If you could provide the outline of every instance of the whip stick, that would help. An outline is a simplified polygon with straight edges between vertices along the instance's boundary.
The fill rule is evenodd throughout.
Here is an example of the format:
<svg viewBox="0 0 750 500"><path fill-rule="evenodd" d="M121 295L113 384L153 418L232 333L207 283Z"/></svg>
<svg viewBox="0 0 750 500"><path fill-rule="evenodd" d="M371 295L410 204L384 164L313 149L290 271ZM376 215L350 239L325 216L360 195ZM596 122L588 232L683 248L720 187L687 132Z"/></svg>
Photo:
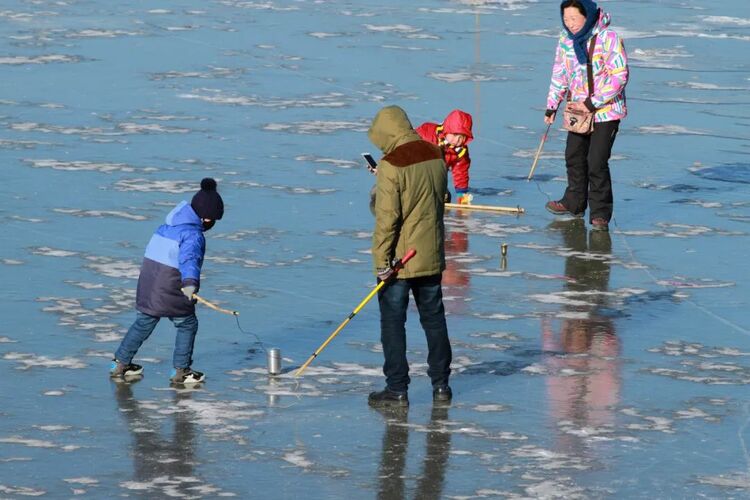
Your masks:
<svg viewBox="0 0 750 500"><path fill-rule="evenodd" d="M308 366L350 321L378 292L388 281L380 281L376 287L369 293L349 315L334 331L326 340L307 360L295 373L295 377L298 377ZM393 266L394 274L398 272L408 260L409 260L416 254L416 250L411 249Z"/></svg>
<svg viewBox="0 0 750 500"><path fill-rule="evenodd" d="M545 142L547 138L551 125L551 122L547 127L543 135L537 150L535 156L534 160L527 178L527 181L530 181L532 177Z"/></svg>
<svg viewBox="0 0 750 500"><path fill-rule="evenodd" d="M219 312L234 316L239 316L239 312L226 309L219 307L208 301L196 294L193 294L193 298L195 299L200 303L206 306Z"/></svg>
<svg viewBox="0 0 750 500"><path fill-rule="evenodd" d="M525 213L524 209L520 207L509 207L486 205L460 204L446 203L444 205L446 209L465 210L473 210L484 211L499 212L519 214Z"/></svg>

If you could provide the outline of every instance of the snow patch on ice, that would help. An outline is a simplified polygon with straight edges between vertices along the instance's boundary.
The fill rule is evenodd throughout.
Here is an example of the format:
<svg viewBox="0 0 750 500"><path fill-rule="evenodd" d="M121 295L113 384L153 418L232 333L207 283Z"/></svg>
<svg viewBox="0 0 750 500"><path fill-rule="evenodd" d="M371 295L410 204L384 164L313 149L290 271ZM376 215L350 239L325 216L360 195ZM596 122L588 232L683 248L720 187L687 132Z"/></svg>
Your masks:
<svg viewBox="0 0 750 500"><path fill-rule="evenodd" d="M82 60L80 57L60 54L50 54L46 55L42 55L30 57L31 56L8 56L0 57L0 65L11 65L16 66L16 65L39 64L62 63L76 63Z"/></svg>
<svg viewBox="0 0 750 500"><path fill-rule="evenodd" d="M366 120L358 121L329 121L315 120L311 121L290 123L269 123L262 126L263 130L278 132L286 132L307 135L319 135L336 133L340 131L359 132L359 133L366 132L370 126L370 122Z"/></svg>
<svg viewBox="0 0 750 500"><path fill-rule="evenodd" d="M10 352L3 355L3 359L16 362L19 366L15 368L19 370L28 370L34 368L52 368L81 369L86 368L88 365L82 361L73 357L54 358L28 353Z"/></svg>
<svg viewBox="0 0 750 500"><path fill-rule="evenodd" d="M474 410L480 412L504 412L509 410L509 407L507 405L497 404L480 404L473 407Z"/></svg>

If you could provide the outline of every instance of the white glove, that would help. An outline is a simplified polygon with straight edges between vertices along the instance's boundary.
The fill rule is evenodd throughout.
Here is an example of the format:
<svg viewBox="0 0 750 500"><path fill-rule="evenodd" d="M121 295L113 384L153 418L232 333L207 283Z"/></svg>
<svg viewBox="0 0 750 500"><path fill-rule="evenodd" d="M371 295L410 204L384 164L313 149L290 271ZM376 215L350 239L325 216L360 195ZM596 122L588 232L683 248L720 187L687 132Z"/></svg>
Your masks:
<svg viewBox="0 0 750 500"><path fill-rule="evenodd" d="M181 290L182 292L186 297L187 298L193 302L195 301L194 296L196 292L196 286L192 285L187 285L189 286L182 287Z"/></svg>

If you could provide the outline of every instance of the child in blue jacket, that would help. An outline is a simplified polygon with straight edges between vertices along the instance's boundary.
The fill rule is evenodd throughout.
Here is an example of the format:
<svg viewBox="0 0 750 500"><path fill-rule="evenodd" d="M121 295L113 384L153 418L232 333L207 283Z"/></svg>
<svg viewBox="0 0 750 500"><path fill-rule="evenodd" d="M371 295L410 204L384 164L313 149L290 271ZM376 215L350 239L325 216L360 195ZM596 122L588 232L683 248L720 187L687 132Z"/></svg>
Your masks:
<svg viewBox="0 0 750 500"><path fill-rule="evenodd" d="M165 223L155 231L146 249L138 280L136 300L136 319L125 336L115 354L110 373L112 378L126 378L141 375L143 367L131 362L139 348L151 334L161 318L168 317L177 329L173 359L173 369L170 380L177 384L192 384L204 381L204 374L191 369L193 349L198 326L193 295L198 292L200 285L200 273L205 253L205 238L203 233L213 227L216 221L222 218L224 210L223 200L217 191L216 180L205 177L201 182L201 189L195 194L190 203L182 201L167 215Z"/></svg>

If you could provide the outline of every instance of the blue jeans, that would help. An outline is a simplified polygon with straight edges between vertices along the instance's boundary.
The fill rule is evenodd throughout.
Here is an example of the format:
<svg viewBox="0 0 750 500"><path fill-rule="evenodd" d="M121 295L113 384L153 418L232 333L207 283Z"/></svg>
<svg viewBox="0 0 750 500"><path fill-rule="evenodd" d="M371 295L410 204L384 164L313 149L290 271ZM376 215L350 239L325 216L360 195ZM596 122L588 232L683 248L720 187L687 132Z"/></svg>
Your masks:
<svg viewBox="0 0 750 500"><path fill-rule="evenodd" d="M406 356L406 332L405 328L410 290L414 296L420 318L420 322L425 333L428 347L428 374L434 388L448 385L452 352L449 340L442 297L441 274L431 276L406 279L396 279L381 289L378 294L381 316L381 338L385 360L383 368L387 386L391 391L406 392L410 383L408 362Z"/></svg>
<svg viewBox="0 0 750 500"><path fill-rule="evenodd" d="M115 357L120 363L129 364L141 346L152 333L160 319L156 317L137 311L136 319L129 329L116 352ZM184 317L169 317L177 330L173 360L173 368L189 368L192 364L192 356L196 334L198 329L198 321L196 315L192 314Z"/></svg>

